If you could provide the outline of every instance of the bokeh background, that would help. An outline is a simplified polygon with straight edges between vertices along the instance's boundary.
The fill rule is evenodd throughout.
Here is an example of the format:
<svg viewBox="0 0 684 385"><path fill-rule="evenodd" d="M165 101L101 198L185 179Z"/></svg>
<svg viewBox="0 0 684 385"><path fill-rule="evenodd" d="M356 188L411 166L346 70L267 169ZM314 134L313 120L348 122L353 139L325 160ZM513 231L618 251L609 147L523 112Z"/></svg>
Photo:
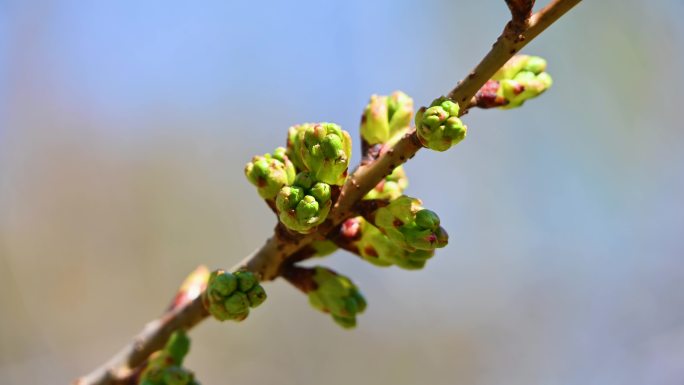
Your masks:
<svg viewBox="0 0 684 385"><path fill-rule="evenodd" d="M229 268L270 235L274 218L241 174L246 160L283 144L288 125L308 121L335 121L357 136L360 113L370 94L403 90L423 104L448 91L486 52L509 16L503 1L201 1L38 1L0 0L0 384L63 384L103 362L164 307L180 281L197 264ZM473 111L464 119L470 127L468 139L447 153L422 152L406 167L412 182L408 191L440 214L452 240L421 272L375 268L342 251L322 262L357 280L370 304L355 331L345 331L309 307L305 297L280 280L267 286L270 300L241 324L202 323L192 334L194 344L188 363L204 384L357 384L580 385L681 384L684 380L684 135L681 122L684 57L683 1L587 0L524 50L548 58L555 85L546 95L515 111Z"/></svg>

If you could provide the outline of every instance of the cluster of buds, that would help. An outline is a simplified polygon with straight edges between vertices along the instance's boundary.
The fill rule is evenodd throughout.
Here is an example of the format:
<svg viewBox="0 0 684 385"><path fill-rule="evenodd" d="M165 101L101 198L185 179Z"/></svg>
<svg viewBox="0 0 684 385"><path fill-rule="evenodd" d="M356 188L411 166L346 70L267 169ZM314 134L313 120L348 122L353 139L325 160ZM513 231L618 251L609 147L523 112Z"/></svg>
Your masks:
<svg viewBox="0 0 684 385"><path fill-rule="evenodd" d="M339 187L346 182L351 154L351 139L348 133L334 123L306 123L288 128L287 148L277 148L274 153L255 157L245 168L246 177L258 188L259 193L277 213L280 222L291 232L310 234L327 219ZM323 256L330 254L340 247L356 253L363 259L377 266L395 266L411 270L423 268L437 249L447 246L448 236L435 212L423 208L421 200L403 195L408 183L403 167L398 166L363 197L369 212L359 211L343 223L339 234L315 240L310 245L312 254ZM331 315L336 322L347 329L356 326L356 314L364 311L366 302L350 279L323 267L302 268L290 263L281 272L286 279L307 293L312 306ZM413 114L413 100L403 92L397 91L388 96L373 95L363 112L360 128L365 161L372 162L374 157L388 151L409 129ZM518 56L506 64L478 93L476 105L481 106L510 108L519 106L527 99L537 96L549 88L552 79L545 72L546 62L538 57ZM252 274L247 272L227 273L219 270L211 275L203 300L208 311L219 320L241 320L247 317L250 307L258 306L267 296ZM422 146L438 151L445 151L466 138L467 128L459 117L461 112L459 104L446 97L439 97L427 107L421 107L415 115L416 135Z"/></svg>
<svg viewBox="0 0 684 385"><path fill-rule="evenodd" d="M519 107L527 100L538 96L551 87L552 77L546 71L546 60L538 56L518 55L509 60L478 92L475 97L477 106L483 108L491 108L496 107L507 109Z"/></svg>
<svg viewBox="0 0 684 385"><path fill-rule="evenodd" d="M311 173L307 172L300 172L296 177L293 185L281 188L276 197L276 206L280 221L290 230L305 234L310 232L325 220L332 204L331 199L331 186L324 182L316 182Z"/></svg>
<svg viewBox="0 0 684 385"><path fill-rule="evenodd" d="M401 91L396 91L389 96L372 95L369 102L364 111L361 121L360 130L362 138L371 145L390 142L392 138L396 138L398 134L404 132L410 125L413 113L413 99Z"/></svg>
<svg viewBox="0 0 684 385"><path fill-rule="evenodd" d="M399 166L394 169L392 173L387 176L365 195L364 199L383 199L392 200L396 199L402 195L404 190L408 187L408 179L404 171L402 166Z"/></svg>
<svg viewBox="0 0 684 385"><path fill-rule="evenodd" d="M149 358L138 379L138 385L200 385L195 379L193 373L182 367L182 363L189 350L190 341L183 330L174 333L167 342L166 346L161 350L156 352Z"/></svg>
<svg viewBox="0 0 684 385"><path fill-rule="evenodd" d="M445 151L461 141L466 137L467 128L459 118L460 107L457 103L444 97L440 97L432 102L429 108L423 107L417 111L415 120L416 126L416 133L423 146L438 151Z"/></svg>
<svg viewBox="0 0 684 385"><path fill-rule="evenodd" d="M318 123L314 124L304 124L291 127L288 134L288 154L299 171L308 171L314 180L333 185L340 185L344 184L351 155L351 139L348 133L335 124L331 123Z"/></svg>
<svg viewBox="0 0 684 385"><path fill-rule="evenodd" d="M272 154L266 154L262 156L255 156L245 167L245 174L250 183L256 186L260 196L265 199L273 199L282 187L290 185L294 182L296 173L294 165L289 159L286 153L286 149L282 147L278 147Z"/></svg>
<svg viewBox="0 0 684 385"><path fill-rule="evenodd" d="M331 316L336 323L345 328L353 328L356 324L356 315L363 312L366 307L366 301L355 284L350 279L327 268L318 266L313 269L313 277L314 287L308 291L309 302L313 307L331 315Z"/></svg>
<svg viewBox="0 0 684 385"><path fill-rule="evenodd" d="M403 248L410 251L421 250L431 251L437 248L445 247L448 242L448 234L440 225L440 220L435 212L422 208L420 199L402 196L390 202L387 206L378 209L375 215L375 224L379 230Z"/></svg>
<svg viewBox="0 0 684 385"><path fill-rule="evenodd" d="M230 320L241 321L245 319L249 314L249 309L257 307L264 302L267 296L264 290L253 273L246 271L238 271L234 273L227 272L223 270L216 270L210 275L207 286L202 298L204 306L213 317L220 321Z"/></svg>
<svg viewBox="0 0 684 385"><path fill-rule="evenodd" d="M361 217L348 219L345 223L346 231L356 228L358 232L353 243L357 250L361 258L374 265L383 267L395 265L400 268L408 270L415 270L423 268L428 260L434 255L434 250L412 250L403 246L401 243L393 241L378 228Z"/></svg>
<svg viewBox="0 0 684 385"><path fill-rule="evenodd" d="M305 234L311 232L327 218L331 205L332 186L342 186L346 180L351 151L351 139L348 133L334 123L308 123L290 127L287 140L287 148L278 148L273 153L255 157L245 166L245 173L249 181L257 187L259 193L277 213L281 223L291 231Z"/></svg>

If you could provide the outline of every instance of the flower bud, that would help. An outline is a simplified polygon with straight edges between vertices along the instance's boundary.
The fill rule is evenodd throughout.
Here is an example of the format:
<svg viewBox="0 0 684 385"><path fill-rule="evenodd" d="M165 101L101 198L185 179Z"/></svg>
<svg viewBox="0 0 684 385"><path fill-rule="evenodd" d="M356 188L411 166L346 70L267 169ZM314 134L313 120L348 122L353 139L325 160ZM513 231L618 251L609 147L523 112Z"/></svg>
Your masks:
<svg viewBox="0 0 684 385"><path fill-rule="evenodd" d="M319 205L315 198L310 195L306 195L298 204L296 208L296 216L299 221L307 223L315 219L317 214L319 210Z"/></svg>
<svg viewBox="0 0 684 385"><path fill-rule="evenodd" d="M319 182L312 187L310 191L309 190L310 195L314 197L316 201L321 202L328 202L331 198L331 186L325 183Z"/></svg>
<svg viewBox="0 0 684 385"><path fill-rule="evenodd" d="M393 171L393 172L375 186L375 188L368 192L364 198L365 199L382 199L393 200L399 197L408 186L408 180L402 166L398 166Z"/></svg>
<svg viewBox="0 0 684 385"><path fill-rule="evenodd" d="M295 143L298 142L299 134L304 131L309 124L304 124L300 125L291 126L288 130L287 145L287 155L295 167L298 172L305 171L306 169L298 150L295 150Z"/></svg>
<svg viewBox="0 0 684 385"><path fill-rule="evenodd" d="M389 139L390 135L388 116L387 96L372 95L370 99L369 103L366 107L362 116L360 131L363 138L365 140L371 145L385 142Z"/></svg>
<svg viewBox="0 0 684 385"><path fill-rule="evenodd" d="M383 233L376 227L361 218L361 236L355 244L361 257L365 260L377 266L388 266L395 265L401 268L411 270L419 269L423 267L428 259L434 255L434 250L413 250L406 247L401 243L393 240Z"/></svg>
<svg viewBox="0 0 684 385"><path fill-rule="evenodd" d="M416 132L423 146L438 151L445 151L465 138L467 130L467 128L459 118L459 105L456 103L443 97L435 100L429 108L422 107L416 115Z"/></svg>
<svg viewBox="0 0 684 385"><path fill-rule="evenodd" d="M172 334L163 349L153 353L149 358L140 373L138 383L142 385L189 385L194 382L194 377L193 373L182 367L182 362L189 349L190 342L184 331L180 330Z"/></svg>
<svg viewBox="0 0 684 385"><path fill-rule="evenodd" d="M211 315L220 321L231 320L240 321L246 318L249 314L249 308L259 306L266 298L266 294L256 277L253 273L246 271L240 271L232 273L221 270L216 270L210 275L207 287L202 298L204 306Z"/></svg>
<svg viewBox="0 0 684 385"><path fill-rule="evenodd" d="M247 292L247 295L251 308L256 308L265 301L267 297L265 291L261 285L257 285Z"/></svg>
<svg viewBox="0 0 684 385"><path fill-rule="evenodd" d="M252 272L246 271L238 271L232 274L236 278L238 283L238 287L241 292L246 292L256 285L258 285L258 281L256 277Z"/></svg>
<svg viewBox="0 0 684 385"><path fill-rule="evenodd" d="M384 96L372 95L362 117L360 130L363 138L371 145L388 142L393 137L409 127L413 113L413 100L407 95L400 91L395 91L391 96Z"/></svg>
<svg viewBox="0 0 684 385"><path fill-rule="evenodd" d="M224 301L224 306L227 313L229 319L240 320L246 318L249 313L249 307L250 303L246 295L242 292L235 292Z"/></svg>
<svg viewBox="0 0 684 385"><path fill-rule="evenodd" d="M295 186L286 186L281 189L276 198L276 208L281 222L290 230L305 234L309 233L326 219L332 204L331 199L331 189L328 184L321 182L315 182L311 174L307 172L302 172L297 175L294 182Z"/></svg>
<svg viewBox="0 0 684 385"><path fill-rule="evenodd" d="M291 127L288 136L288 153L299 170L310 172L312 178L318 181L333 185L342 185L346 179L348 166L351 154L351 139L348 133L335 124L331 123L318 123L314 124L307 124Z"/></svg>
<svg viewBox="0 0 684 385"><path fill-rule="evenodd" d="M326 313L330 313L334 321L344 328L353 328L356 324L356 315L362 313L366 307L366 301L360 293L358 289L349 278L338 274L331 270L323 267L318 266L314 268L314 274L313 278L316 284L316 288L308 293L310 304L314 307Z"/></svg>
<svg viewBox="0 0 684 385"><path fill-rule="evenodd" d="M387 100L388 106L388 112L390 132L390 138L396 135L410 126L413 115L413 99L406 94L400 91L396 91L391 94Z"/></svg>
<svg viewBox="0 0 684 385"><path fill-rule="evenodd" d="M188 385L192 379L192 375L186 370L178 366L170 366L164 370L163 380L165 385Z"/></svg>
<svg viewBox="0 0 684 385"><path fill-rule="evenodd" d="M422 208L420 200L406 196L401 196L384 207L377 210L375 217L375 223L382 232L402 247L410 251L421 250L432 250L446 246L448 239L446 231L440 227L440 220L436 213Z"/></svg>
<svg viewBox="0 0 684 385"><path fill-rule="evenodd" d="M417 212L415 220L416 224L420 227L432 230L437 230L440 224L440 220L436 213L426 209L424 209Z"/></svg>
<svg viewBox="0 0 684 385"><path fill-rule="evenodd" d="M515 55L504 64L491 78L498 81L508 79L512 79L518 73L523 70L526 66L531 56L525 55Z"/></svg>
<svg viewBox="0 0 684 385"><path fill-rule="evenodd" d="M245 167L245 174L250 182L257 187L258 192L261 197L265 199L271 199L275 197L279 190L283 187L293 183L295 175L295 170L294 166L285 153L285 149L281 147L275 150L273 155L267 154L260 156L255 156Z"/></svg>
<svg viewBox="0 0 684 385"><path fill-rule="evenodd" d="M311 247L315 250L316 256L321 257L327 256L333 253L338 249L337 245L333 242L329 240L316 240L311 243Z"/></svg>
<svg viewBox="0 0 684 385"><path fill-rule="evenodd" d="M406 252L405 257L397 262L397 266L404 269L409 270L415 270L422 269L430 258L434 255L434 250L418 250L411 252Z"/></svg>
<svg viewBox="0 0 684 385"><path fill-rule="evenodd" d="M175 365L182 365L184 357L186 356L189 351L190 345L190 341L185 332L181 330L173 333L167 342L164 349L168 354L172 361Z"/></svg>
<svg viewBox="0 0 684 385"><path fill-rule="evenodd" d="M547 64L545 59L540 57L523 55L517 55L506 63L478 93L475 97L478 101L477 105L484 108L495 107L499 107L503 109L508 109L521 106L526 100L534 98L546 91L552 84L552 80L549 74L544 72Z"/></svg>
<svg viewBox="0 0 684 385"><path fill-rule="evenodd" d="M547 63L545 59L537 56L529 56L524 68L526 71L530 71L537 75L538 75L546 70Z"/></svg>

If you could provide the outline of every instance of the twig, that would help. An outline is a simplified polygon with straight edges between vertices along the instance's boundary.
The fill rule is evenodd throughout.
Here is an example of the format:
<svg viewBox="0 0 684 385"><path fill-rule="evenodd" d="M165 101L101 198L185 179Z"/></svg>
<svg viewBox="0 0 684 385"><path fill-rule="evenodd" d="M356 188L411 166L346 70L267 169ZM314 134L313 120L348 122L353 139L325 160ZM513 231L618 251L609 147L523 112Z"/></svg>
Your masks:
<svg viewBox="0 0 684 385"><path fill-rule="evenodd" d="M379 155L374 161L360 166L348 179L343 187L327 221L313 234L285 237L282 232L276 232L263 246L234 267L232 271L244 269L254 272L264 281L273 280L281 274L283 265L291 257L300 260L303 256L296 254L316 239L322 239L345 220L354 214L354 207L371 189L398 166L414 156L422 147L413 128L407 133L390 149ZM106 363L91 373L76 380L75 385L105 385L125 383L135 368L142 364L152 353L162 348L170 336L175 330L191 328L208 316L199 297L186 305L164 314L160 319L150 322L134 340ZM467 112L470 102L476 93L492 75L523 47L582 0L555 0L538 12L530 17L526 29L520 34L511 33L512 23L508 24L490 51L467 77L448 94L449 98L459 103L463 114Z"/></svg>
<svg viewBox="0 0 684 385"><path fill-rule="evenodd" d="M506 3L511 13L512 18L510 24L510 29L513 34L513 38L517 37L527 29L529 20L534 6L535 0L505 0Z"/></svg>
<svg viewBox="0 0 684 385"><path fill-rule="evenodd" d="M541 10L530 17L528 28L517 38L511 39L508 30L513 27L508 24L489 52L468 76L446 96L459 104L462 110L467 110L470 100L476 93L496 72L500 68L515 54L568 11L582 0L554 0Z"/></svg>

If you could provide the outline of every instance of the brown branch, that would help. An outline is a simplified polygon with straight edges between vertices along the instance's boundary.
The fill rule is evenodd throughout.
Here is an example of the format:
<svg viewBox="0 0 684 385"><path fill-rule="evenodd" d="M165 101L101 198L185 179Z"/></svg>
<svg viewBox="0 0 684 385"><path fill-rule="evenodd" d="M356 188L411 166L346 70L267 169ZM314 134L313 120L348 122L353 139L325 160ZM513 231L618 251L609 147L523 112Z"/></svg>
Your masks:
<svg viewBox="0 0 684 385"><path fill-rule="evenodd" d="M360 166L348 179L343 187L327 221L313 234L284 237L282 232L277 232L259 249L235 266L232 270L244 269L254 272L263 281L273 280L281 274L281 268L288 259L316 239L321 239L348 218L354 215L354 207L362 198L369 191L395 168L414 156L421 146L414 129L407 133L390 149L379 155L374 161ZM123 384L135 369L139 366L154 352L162 348L174 330L189 329L208 316L199 297L186 305L175 309L163 315L160 319L150 322L136 338L105 364L91 373L76 380L77 385L98 385ZM531 16L527 28L520 34L511 33L512 23L508 24L502 34L489 52L468 76L448 94L449 98L459 103L463 114L467 112L469 104L476 93L485 82L518 51L574 6L582 0L555 0L537 13Z"/></svg>
<svg viewBox="0 0 684 385"><path fill-rule="evenodd" d="M517 38L511 38L510 28L512 28L510 22L506 27L489 52L468 76L449 93L447 97L458 103L462 110L466 110L471 99L476 93L496 72L500 68L515 54L568 11L582 0L555 0L529 18L529 27Z"/></svg>
<svg viewBox="0 0 684 385"><path fill-rule="evenodd" d="M513 38L517 37L527 29L529 20L534 6L535 0L505 0L506 3L511 13L512 18L510 24L511 28L510 29L513 34Z"/></svg>
<svg viewBox="0 0 684 385"><path fill-rule="evenodd" d="M291 264L287 264L283 266L282 273L283 278L295 287L304 293L308 293L317 289L318 286L313 278L315 274L314 269L301 267Z"/></svg>

